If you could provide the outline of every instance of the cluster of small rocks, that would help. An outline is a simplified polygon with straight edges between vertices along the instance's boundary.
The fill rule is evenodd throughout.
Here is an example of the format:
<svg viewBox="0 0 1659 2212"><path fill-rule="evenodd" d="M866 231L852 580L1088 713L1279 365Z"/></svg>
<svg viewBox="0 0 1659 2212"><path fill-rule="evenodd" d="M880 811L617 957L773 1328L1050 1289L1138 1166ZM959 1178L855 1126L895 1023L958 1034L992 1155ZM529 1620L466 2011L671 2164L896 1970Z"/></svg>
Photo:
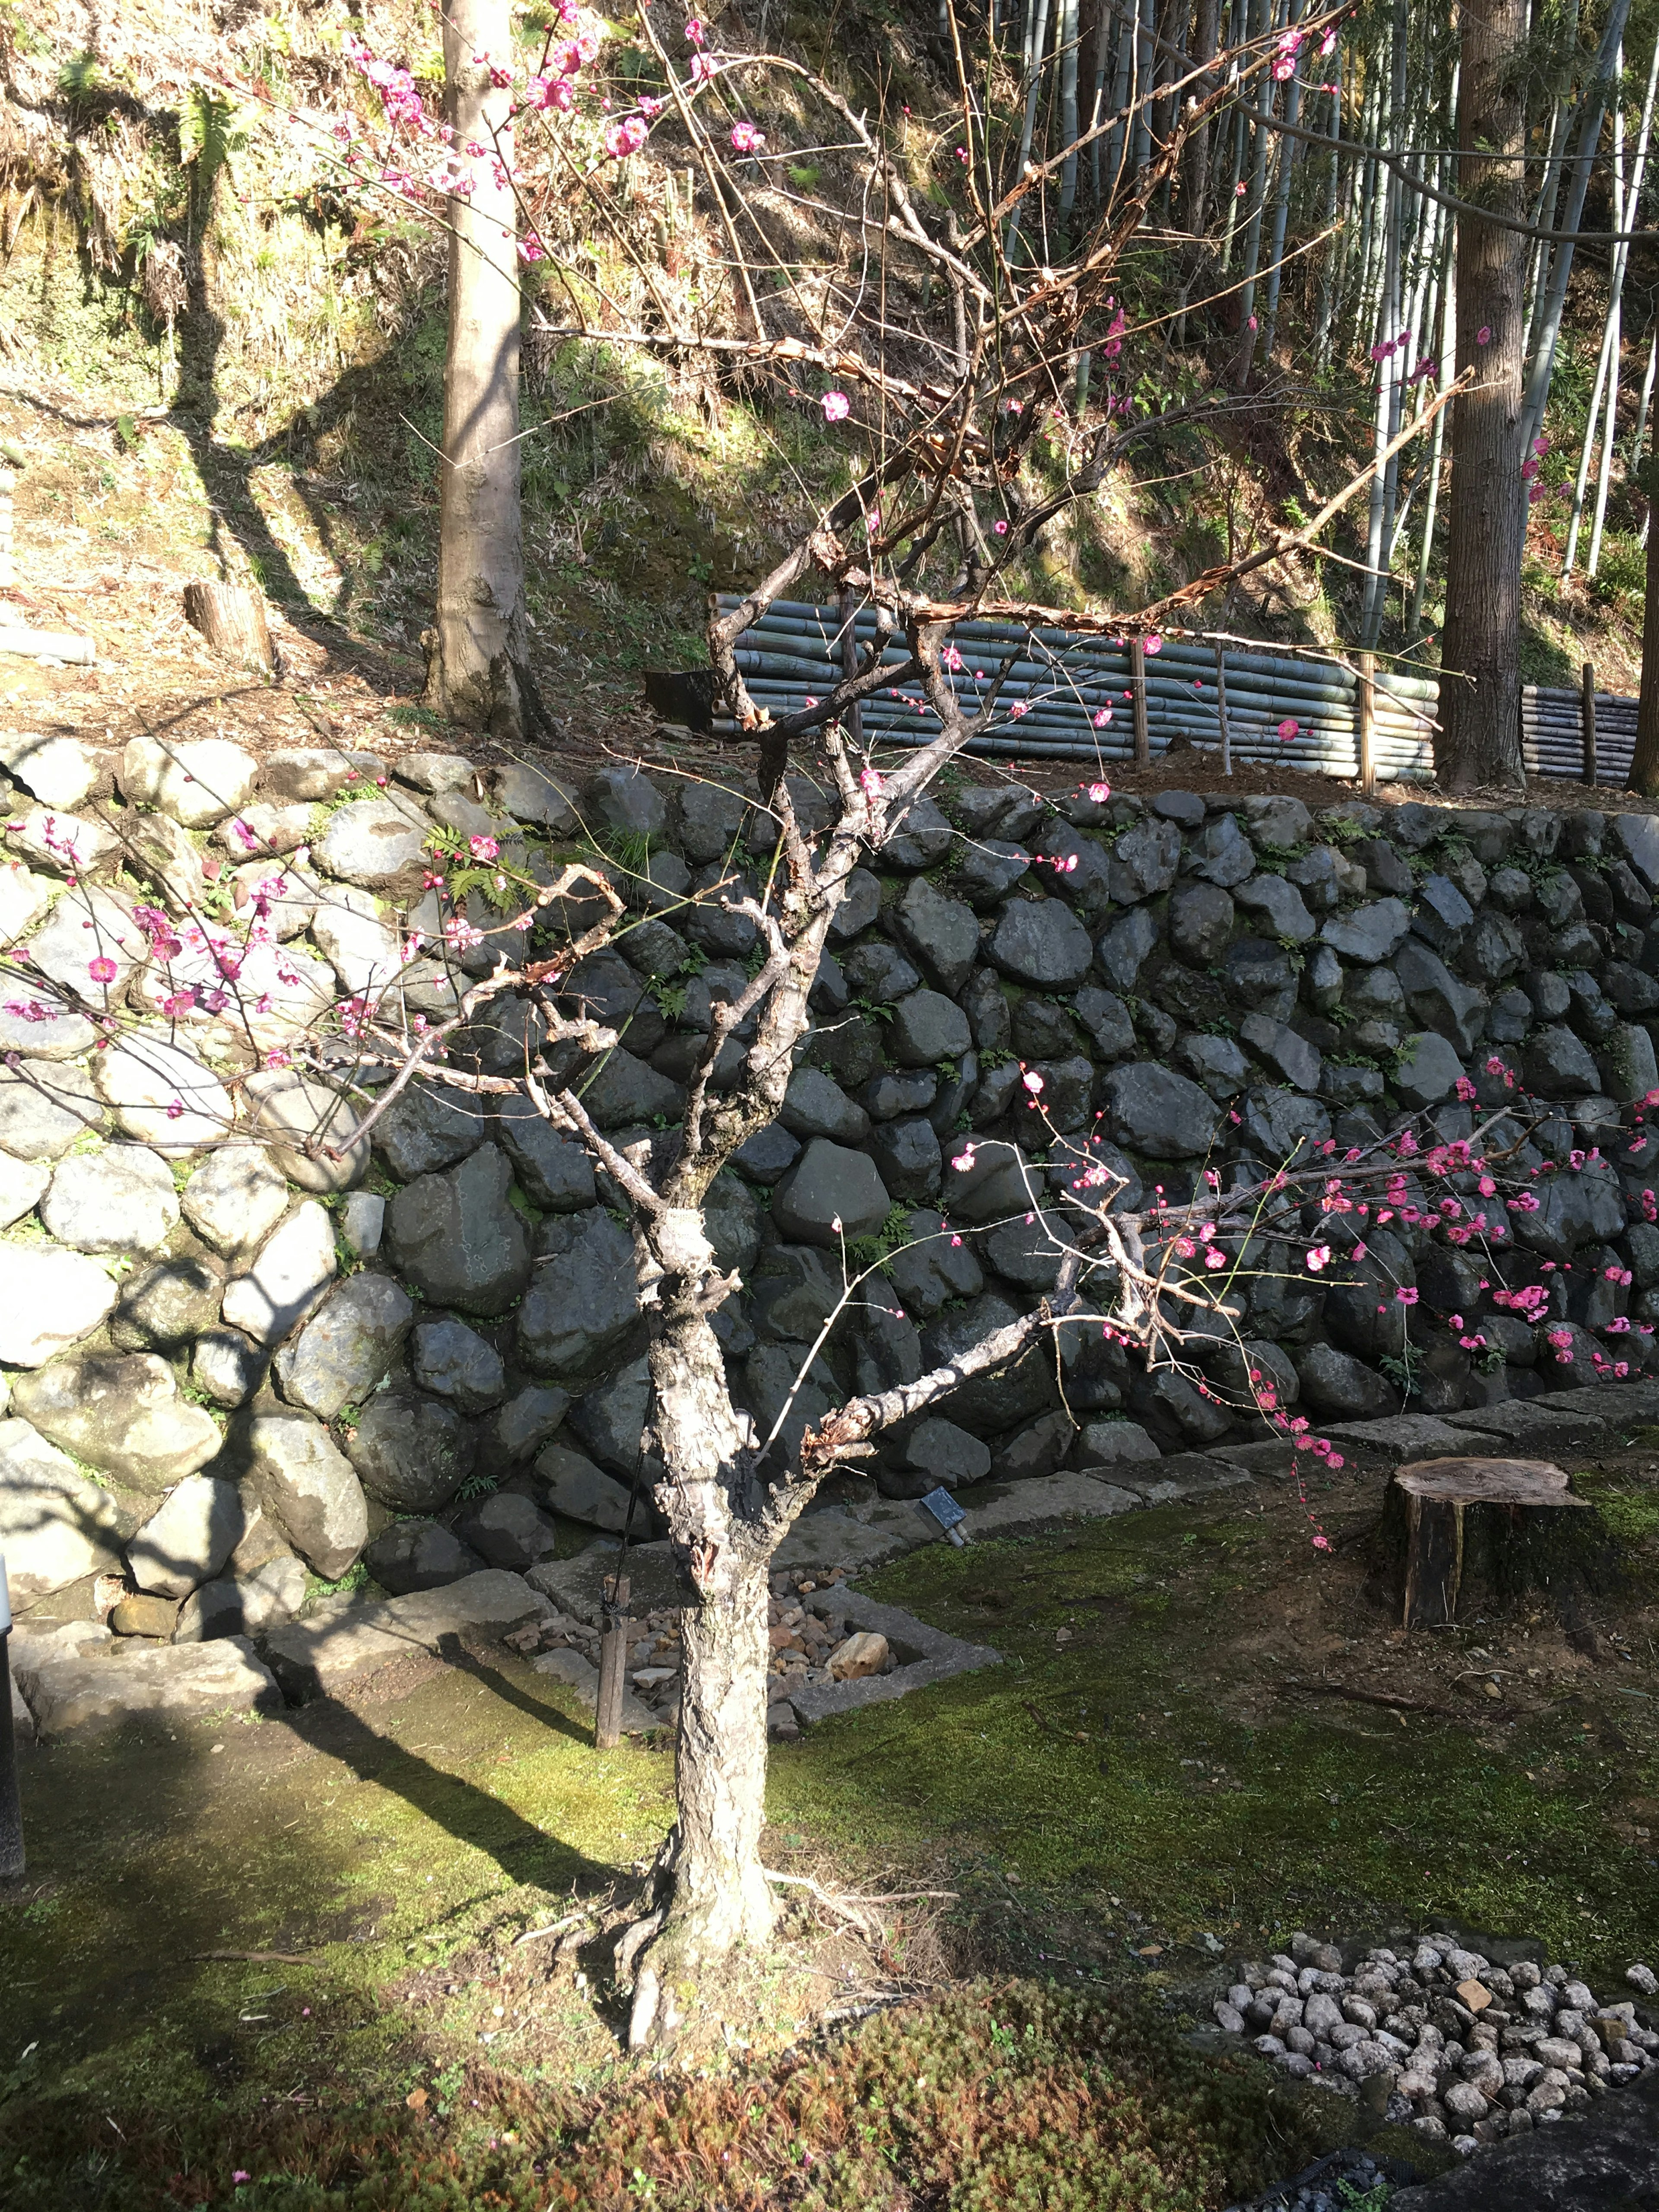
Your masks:
<svg viewBox="0 0 1659 2212"><path fill-rule="evenodd" d="M1604 2002L1560 1964L1545 1967L1518 1955L1504 1966L1443 1934L1429 1934L1409 1954L1373 1948L1346 1966L1344 1949L1298 1931L1286 1953L1239 1966L1237 1980L1212 2008L1218 2024L1230 2034L1252 2037L1253 2047L1294 2077L1380 2100L1384 2115L1464 2154L1580 2109L1655 2064L1659 2039L1645 2005L1631 1999ZM1626 1978L1644 2001L1659 1996L1659 1982L1639 1964Z"/></svg>
<svg viewBox="0 0 1659 2212"><path fill-rule="evenodd" d="M842 1616L805 1607L802 1600L836 1585L839 1579L778 1574L769 1599L769 1700L771 1733L793 1738L799 1731L788 1695L810 1685L859 1680L892 1672L897 1662L884 1635L852 1629ZM659 1607L628 1622L627 1680L644 1707L665 1721L677 1714L682 1679L681 1613L677 1607ZM550 1617L509 1635L505 1640L526 1656L560 1650L574 1650L595 1668L599 1663L602 1626L560 1611Z"/></svg>
<svg viewBox="0 0 1659 2212"><path fill-rule="evenodd" d="M1415 2168L1407 2161L1376 2156L1355 2148L1343 2148L1323 2154L1298 2174L1276 2185L1248 2203L1228 2206L1224 2212L1352 2212L1355 2205L1367 2203L1380 2187L1408 2184L1416 2179Z"/></svg>

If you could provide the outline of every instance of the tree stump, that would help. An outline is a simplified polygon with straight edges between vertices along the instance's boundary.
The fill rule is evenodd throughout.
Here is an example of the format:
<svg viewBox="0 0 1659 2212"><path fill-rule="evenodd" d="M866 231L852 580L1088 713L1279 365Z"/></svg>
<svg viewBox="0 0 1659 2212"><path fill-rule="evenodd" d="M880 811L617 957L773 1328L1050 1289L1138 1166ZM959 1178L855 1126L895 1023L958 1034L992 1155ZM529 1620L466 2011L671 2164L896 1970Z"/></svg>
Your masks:
<svg viewBox="0 0 1659 2212"><path fill-rule="evenodd" d="M1385 1498L1380 1537L1406 1627L1445 1626L1455 1620L1462 1601L1503 1608L1529 1593L1547 1592L1576 1613L1577 1592L1608 1590L1620 1579L1617 1546L1595 1508L1570 1492L1566 1472L1547 1462L1449 1457L1413 1463L1399 1469Z"/></svg>
<svg viewBox="0 0 1659 2212"><path fill-rule="evenodd" d="M184 611L187 618L213 648L228 659L265 672L276 669L276 656L269 632L263 601L256 593L227 584L192 580L184 587Z"/></svg>

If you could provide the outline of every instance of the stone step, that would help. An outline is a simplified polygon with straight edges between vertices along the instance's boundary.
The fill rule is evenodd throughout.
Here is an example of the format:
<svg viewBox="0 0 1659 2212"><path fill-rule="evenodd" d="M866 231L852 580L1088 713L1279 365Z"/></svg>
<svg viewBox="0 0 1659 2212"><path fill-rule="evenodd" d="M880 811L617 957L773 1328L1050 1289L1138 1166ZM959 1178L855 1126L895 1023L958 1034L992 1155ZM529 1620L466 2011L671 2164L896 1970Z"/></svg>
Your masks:
<svg viewBox="0 0 1659 2212"><path fill-rule="evenodd" d="M264 1650L276 1680L291 1705L361 1689L378 1674L416 1650L441 1655L444 1638L473 1633L498 1638L517 1626L548 1617L555 1608L520 1576L505 1570L483 1570L442 1588L380 1602L351 1604L279 1627L264 1639Z"/></svg>
<svg viewBox="0 0 1659 2212"><path fill-rule="evenodd" d="M40 1633L14 1632L11 1656L15 1685L32 1714L33 1731L41 1740L103 1732L137 1723L167 1728L249 1711L280 1711L282 1692L248 1639L238 1637L183 1645L155 1644L142 1639L115 1637L100 1624L83 1622Z"/></svg>

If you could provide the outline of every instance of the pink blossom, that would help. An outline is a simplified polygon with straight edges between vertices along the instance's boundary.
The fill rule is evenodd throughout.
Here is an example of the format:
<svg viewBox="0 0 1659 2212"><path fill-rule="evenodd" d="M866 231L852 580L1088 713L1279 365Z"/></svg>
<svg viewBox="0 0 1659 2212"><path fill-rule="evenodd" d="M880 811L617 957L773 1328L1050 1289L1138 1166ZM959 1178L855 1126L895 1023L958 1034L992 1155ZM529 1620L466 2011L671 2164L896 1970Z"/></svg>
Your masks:
<svg viewBox="0 0 1659 2212"><path fill-rule="evenodd" d="M734 126L730 135L731 144L737 153L747 155L758 153L765 145L765 135L750 121L741 120Z"/></svg>
<svg viewBox="0 0 1659 2212"><path fill-rule="evenodd" d="M1490 325L1483 325L1477 331L1475 342L1478 346L1483 347L1489 343L1492 334Z"/></svg>
<svg viewBox="0 0 1659 2212"><path fill-rule="evenodd" d="M1023 1074L1022 1081L1024 1087L1034 1095L1041 1093L1044 1087L1044 1079L1039 1073L1034 1070L1028 1070Z"/></svg>
<svg viewBox="0 0 1659 2212"><path fill-rule="evenodd" d="M1103 707L1097 711L1092 718L1092 726L1097 729L1108 726L1112 720L1112 709L1109 707Z"/></svg>
<svg viewBox="0 0 1659 2212"><path fill-rule="evenodd" d="M823 395L822 406L826 422L832 423L846 420L850 411L850 404L845 393L836 389Z"/></svg>
<svg viewBox="0 0 1659 2212"><path fill-rule="evenodd" d="M647 135L647 125L636 115L630 115L608 125L604 134L604 143L606 152L612 159L623 159L638 151L644 143Z"/></svg>
<svg viewBox="0 0 1659 2212"><path fill-rule="evenodd" d="M1278 726L1278 735L1282 740L1288 742L1295 738L1299 732L1299 722L1292 718L1287 718Z"/></svg>
<svg viewBox="0 0 1659 2212"><path fill-rule="evenodd" d="M1110 797L1110 787L1103 781L1096 781L1088 787L1088 796L1091 802L1097 804L1105 803Z"/></svg>
<svg viewBox="0 0 1659 2212"><path fill-rule="evenodd" d="M967 148L959 144L955 149L956 155L959 161L965 165L969 162L970 157Z"/></svg>
<svg viewBox="0 0 1659 2212"><path fill-rule="evenodd" d="M1413 1305L1418 1302L1419 1293L1417 1289L1402 1285L1396 1288L1395 1296L1396 1302L1403 1305L1409 1306Z"/></svg>
<svg viewBox="0 0 1659 2212"><path fill-rule="evenodd" d="M706 37L706 27L701 20L694 16L688 20L684 27L684 35L688 42L695 47L702 48Z"/></svg>
<svg viewBox="0 0 1659 2212"><path fill-rule="evenodd" d="M867 797L879 796L884 789L884 780L880 772L872 767L866 766L860 773L859 783Z"/></svg>
<svg viewBox="0 0 1659 2212"><path fill-rule="evenodd" d="M941 663L946 670L952 673L959 672L963 665L962 655L954 643L948 643L941 653Z"/></svg>
<svg viewBox="0 0 1659 2212"><path fill-rule="evenodd" d="M1310 1272L1320 1273L1329 1262L1332 1256L1331 1249L1327 1243L1309 1249L1305 1255L1306 1264Z"/></svg>
<svg viewBox="0 0 1659 2212"><path fill-rule="evenodd" d="M1006 534L1009 526L1005 520L997 520L993 526L994 534L1000 536Z"/></svg>
<svg viewBox="0 0 1659 2212"><path fill-rule="evenodd" d="M499 845L497 840L493 837L483 835L474 835L469 837L469 849L475 858L485 860L494 860L499 854Z"/></svg>
<svg viewBox="0 0 1659 2212"><path fill-rule="evenodd" d="M1015 701L1010 704L1008 711L1012 719L1021 719L1029 710L1028 702L1022 701Z"/></svg>
<svg viewBox="0 0 1659 2212"><path fill-rule="evenodd" d="M1477 1095L1475 1084L1468 1076L1460 1076L1456 1080L1455 1086L1455 1094L1460 1100L1466 1103L1472 1102Z"/></svg>
<svg viewBox="0 0 1659 2212"><path fill-rule="evenodd" d="M1148 635L1144 641L1144 650L1148 655L1157 654L1163 649L1164 639L1160 635L1154 633Z"/></svg>
<svg viewBox="0 0 1659 2212"><path fill-rule="evenodd" d="M105 985L115 981L118 971L115 962L106 956L99 956L88 963L88 972L92 980Z"/></svg>

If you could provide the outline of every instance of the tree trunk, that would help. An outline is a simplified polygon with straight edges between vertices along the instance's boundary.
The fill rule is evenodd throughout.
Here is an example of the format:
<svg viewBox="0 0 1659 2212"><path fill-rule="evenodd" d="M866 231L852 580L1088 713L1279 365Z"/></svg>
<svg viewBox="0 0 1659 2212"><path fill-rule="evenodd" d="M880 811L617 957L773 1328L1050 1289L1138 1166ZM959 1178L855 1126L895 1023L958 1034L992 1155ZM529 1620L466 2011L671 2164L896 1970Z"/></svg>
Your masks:
<svg viewBox="0 0 1659 2212"><path fill-rule="evenodd" d="M678 1206L641 1229L642 1274L655 1276L665 1321L650 1349L657 1449L668 1472L658 1492L690 1600L683 1620L684 1676L677 1744L677 1820L659 1862L657 1905L622 1940L617 1966L624 1979L645 1945L635 1977L629 2042L636 2049L670 2031L679 2011L678 1992L739 1945L764 1945L773 1928L773 1899L760 1857L765 1777L768 1647L768 1561L776 1537L763 1525L763 1496L731 1402L720 1349L700 1297L719 1273L696 1211Z"/></svg>
<svg viewBox="0 0 1659 2212"><path fill-rule="evenodd" d="M472 179L470 196L451 196L440 553L435 626L422 638L428 652L427 702L455 722L512 741L550 732L526 663L519 442L520 300L515 199L507 175L513 159L509 88L491 87L489 61L507 64L512 52L507 0L452 0L443 21L447 119L453 130L457 164ZM484 149L478 157L460 152L469 143Z"/></svg>
<svg viewBox="0 0 1659 2212"><path fill-rule="evenodd" d="M1519 731L1520 587L1526 488L1522 480L1522 305L1527 243L1519 235L1462 214L1456 247L1456 330L1458 364L1476 368L1477 383L1456 400L1449 501L1446 624L1443 646L1442 727L1435 744L1439 781L1455 791L1481 785L1523 787ZM1467 0L1462 15L1458 194L1498 214L1519 217L1525 200L1522 164L1514 158L1523 150L1523 112L1513 70L1525 34L1526 0Z"/></svg>
<svg viewBox="0 0 1659 2212"><path fill-rule="evenodd" d="M1644 611L1637 738L1630 773L1631 787L1647 797L1659 797L1659 528L1654 527L1656 502L1659 501L1659 408L1651 414L1650 449L1645 486L1648 501Z"/></svg>

